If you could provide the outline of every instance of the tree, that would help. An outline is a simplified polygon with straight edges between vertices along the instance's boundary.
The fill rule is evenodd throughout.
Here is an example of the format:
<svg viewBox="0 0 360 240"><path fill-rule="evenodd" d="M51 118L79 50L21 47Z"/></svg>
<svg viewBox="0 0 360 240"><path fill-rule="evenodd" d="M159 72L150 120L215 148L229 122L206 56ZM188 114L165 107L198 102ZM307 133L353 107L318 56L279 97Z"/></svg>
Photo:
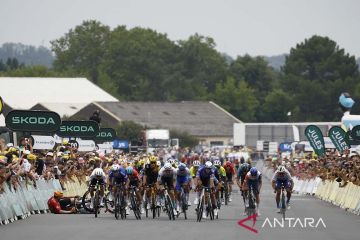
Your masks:
<svg viewBox="0 0 360 240"><path fill-rule="evenodd" d="M54 69L61 71L69 71L88 76L94 83L98 83L99 73L98 67L102 63L104 55L106 51L106 44L108 43L108 39L110 35L110 28L97 21L91 20L89 21L85 21L80 25L71 30L62 37L51 42L51 49L55 52L56 56L54 63Z"/></svg>
<svg viewBox="0 0 360 240"><path fill-rule="evenodd" d="M247 84L258 92L260 97L264 99L267 93L271 91L273 82L275 81L275 73L271 67L269 67L268 63L261 57L253 57L246 55L242 57L239 56L235 61L231 63L229 70L232 77L238 82L244 80Z"/></svg>
<svg viewBox="0 0 360 240"><path fill-rule="evenodd" d="M182 65L180 70L186 79L199 88L205 87L208 92L213 93L215 90L217 83L225 81L227 73L227 58L223 56L215 49L216 45L213 39L209 37L206 37L196 34L183 41L179 41L179 45L181 48L181 57Z"/></svg>
<svg viewBox="0 0 360 240"><path fill-rule="evenodd" d="M123 139L129 140L130 141L139 139L141 135L141 133L144 129L144 127L143 126L132 121L122 121L118 127L116 127L117 134L118 138Z"/></svg>
<svg viewBox="0 0 360 240"><path fill-rule="evenodd" d="M175 63L177 46L163 34L158 33L150 29L135 28L128 30L123 26L119 26L112 31L104 63L102 66L103 71L116 83L117 91L119 95L128 100L168 100L169 89L163 87L167 80L167 76L172 72L172 65Z"/></svg>
<svg viewBox="0 0 360 240"><path fill-rule="evenodd" d="M355 57L348 54L336 44L337 43L327 37L313 36L291 49L290 54L286 57L286 61L282 70L284 74L282 82L282 86L285 92L293 97L294 101L294 105L299 107L299 115L295 116L296 120L305 121L328 121L339 120L341 116L337 106L338 97L341 92L348 91L350 92L358 82L359 72L356 64Z"/></svg>
<svg viewBox="0 0 360 240"><path fill-rule="evenodd" d="M243 121L255 121L255 112L259 102L258 101L255 96L254 90L248 86L248 85L243 79L237 84L233 78L229 77L224 84L218 83L215 91L214 98L218 104L219 104L228 111L238 118Z"/></svg>
<svg viewBox="0 0 360 240"><path fill-rule="evenodd" d="M273 89L265 98L264 103L261 107L259 112L263 115L262 117L263 121L274 122L286 122L290 120L290 116L287 116L288 112L290 112L294 115L296 113L296 109L293 105L291 96L280 89Z"/></svg>

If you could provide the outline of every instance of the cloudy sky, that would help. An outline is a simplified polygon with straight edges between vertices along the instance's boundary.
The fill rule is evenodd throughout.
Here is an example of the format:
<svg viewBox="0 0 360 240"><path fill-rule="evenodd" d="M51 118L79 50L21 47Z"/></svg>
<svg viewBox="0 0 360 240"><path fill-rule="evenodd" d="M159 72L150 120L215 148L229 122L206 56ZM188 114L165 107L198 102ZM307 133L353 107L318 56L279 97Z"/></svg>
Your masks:
<svg viewBox="0 0 360 240"><path fill-rule="evenodd" d="M315 34L330 37L349 53L360 57L360 12L360 0L354 0L0 0L0 44L7 42L19 42L27 44L50 46L49 41L57 38L84 20L95 19L113 28L118 25L125 25L131 28L137 26L151 28L168 35L171 40L185 39L195 33L213 37L216 41L218 50L229 54L233 57L247 53L254 55L275 55L288 52L290 48L307 38Z"/></svg>

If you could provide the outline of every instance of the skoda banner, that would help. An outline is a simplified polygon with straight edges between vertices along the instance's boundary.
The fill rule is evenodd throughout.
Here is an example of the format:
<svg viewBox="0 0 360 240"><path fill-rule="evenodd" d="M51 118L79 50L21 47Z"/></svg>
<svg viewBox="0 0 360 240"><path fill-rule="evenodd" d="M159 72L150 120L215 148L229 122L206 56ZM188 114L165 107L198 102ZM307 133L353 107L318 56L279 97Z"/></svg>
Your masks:
<svg viewBox="0 0 360 240"><path fill-rule="evenodd" d="M346 140L346 133L341 127L335 126L331 128L328 133L329 137L335 146L338 151L342 154L344 150L349 149L349 146Z"/></svg>
<svg viewBox="0 0 360 240"><path fill-rule="evenodd" d="M318 156L326 155L325 154L325 145L323 135L321 131L317 126L313 125L309 125L305 130L305 135L309 141L313 149Z"/></svg>
<svg viewBox="0 0 360 240"><path fill-rule="evenodd" d="M4 103L0 95L0 116L2 114L4 107Z"/></svg>
<svg viewBox="0 0 360 240"><path fill-rule="evenodd" d="M76 137L83 138L81 137L88 138L92 138L96 137L99 131L99 127L97 122L93 121L63 121L60 127L56 133L58 136L63 137Z"/></svg>
<svg viewBox="0 0 360 240"><path fill-rule="evenodd" d="M61 118L57 113L49 111L41 111L19 110L13 110L6 115L5 119L6 127L13 131L40 132L54 132L58 130L61 123Z"/></svg>
<svg viewBox="0 0 360 240"><path fill-rule="evenodd" d="M97 143L111 142L115 140L116 138L116 131L114 129L110 128L100 128L98 133L95 138L92 138L92 140L93 140ZM90 139L88 138L82 138L85 139Z"/></svg>

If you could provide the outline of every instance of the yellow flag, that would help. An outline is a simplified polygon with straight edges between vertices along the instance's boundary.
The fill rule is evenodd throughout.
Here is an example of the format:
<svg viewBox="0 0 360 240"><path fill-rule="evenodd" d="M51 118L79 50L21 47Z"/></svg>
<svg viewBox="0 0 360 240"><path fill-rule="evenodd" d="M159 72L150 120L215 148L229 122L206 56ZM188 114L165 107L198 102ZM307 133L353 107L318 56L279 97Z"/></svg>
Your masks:
<svg viewBox="0 0 360 240"><path fill-rule="evenodd" d="M0 98L0 114L2 114L4 107L4 103L1 97Z"/></svg>

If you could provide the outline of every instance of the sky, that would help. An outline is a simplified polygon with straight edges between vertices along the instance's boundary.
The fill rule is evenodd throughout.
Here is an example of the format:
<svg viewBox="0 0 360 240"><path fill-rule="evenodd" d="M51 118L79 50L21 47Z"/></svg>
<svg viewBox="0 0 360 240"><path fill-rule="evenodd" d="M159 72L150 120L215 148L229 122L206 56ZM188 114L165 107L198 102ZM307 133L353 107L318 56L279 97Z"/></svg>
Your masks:
<svg viewBox="0 0 360 240"><path fill-rule="evenodd" d="M25 44L50 46L49 42L62 36L72 28L86 20L95 19L113 28L119 25L126 25L129 29L138 26L154 29L159 32L167 34L170 39L175 40L185 39L196 33L211 37L215 40L218 50L234 57L245 54L270 56L288 53L290 48L315 34L329 37L335 41L350 54L360 57L360 11L360 0L0 0L0 44L7 42L20 42Z"/></svg>

